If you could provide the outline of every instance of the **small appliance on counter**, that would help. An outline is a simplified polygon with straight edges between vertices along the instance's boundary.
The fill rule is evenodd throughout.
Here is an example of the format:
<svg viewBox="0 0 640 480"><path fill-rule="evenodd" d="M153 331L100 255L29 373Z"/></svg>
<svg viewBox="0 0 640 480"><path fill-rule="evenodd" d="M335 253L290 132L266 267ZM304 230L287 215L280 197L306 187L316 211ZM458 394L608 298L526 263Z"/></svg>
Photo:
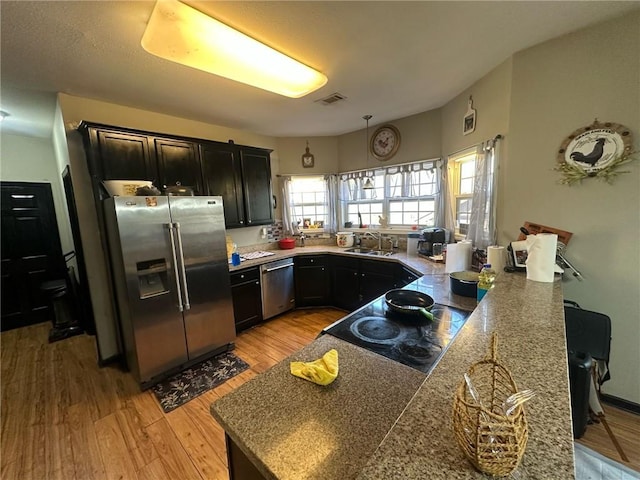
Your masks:
<svg viewBox="0 0 640 480"><path fill-rule="evenodd" d="M436 227L422 229L420 234L420 238L418 241L418 253L425 256L433 256L433 247L434 243L439 243L443 244L446 243L446 232L444 229Z"/></svg>
<svg viewBox="0 0 640 480"><path fill-rule="evenodd" d="M336 237L336 241L338 246L343 247L352 247L354 244L354 232L342 231L344 232L337 232Z"/></svg>
<svg viewBox="0 0 640 480"><path fill-rule="evenodd" d="M422 235L418 232L412 232L407 234L407 256L417 256L419 252L418 251L418 243Z"/></svg>

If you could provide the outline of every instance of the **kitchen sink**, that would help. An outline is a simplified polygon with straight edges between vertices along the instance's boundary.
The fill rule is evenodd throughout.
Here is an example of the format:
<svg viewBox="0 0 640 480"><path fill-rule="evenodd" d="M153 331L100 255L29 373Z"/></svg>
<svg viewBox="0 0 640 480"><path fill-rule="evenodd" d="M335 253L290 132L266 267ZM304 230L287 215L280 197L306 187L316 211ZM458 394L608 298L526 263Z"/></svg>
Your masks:
<svg viewBox="0 0 640 480"><path fill-rule="evenodd" d="M394 252L390 251L376 250L367 248L355 247L344 250L346 251L344 252L365 254L375 256L391 256Z"/></svg>

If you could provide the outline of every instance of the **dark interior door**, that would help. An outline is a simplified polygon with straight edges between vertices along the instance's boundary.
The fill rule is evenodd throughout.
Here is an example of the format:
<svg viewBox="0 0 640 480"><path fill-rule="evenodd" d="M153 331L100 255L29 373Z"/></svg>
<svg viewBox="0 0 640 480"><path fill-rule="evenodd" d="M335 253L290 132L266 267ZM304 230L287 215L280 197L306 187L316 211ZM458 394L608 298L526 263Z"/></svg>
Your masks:
<svg viewBox="0 0 640 480"><path fill-rule="evenodd" d="M43 281L65 278L66 268L61 248L50 183L12 182L0 182L1 196L1 257L1 327L2 331L37 323L51 319L47 297L39 290Z"/></svg>

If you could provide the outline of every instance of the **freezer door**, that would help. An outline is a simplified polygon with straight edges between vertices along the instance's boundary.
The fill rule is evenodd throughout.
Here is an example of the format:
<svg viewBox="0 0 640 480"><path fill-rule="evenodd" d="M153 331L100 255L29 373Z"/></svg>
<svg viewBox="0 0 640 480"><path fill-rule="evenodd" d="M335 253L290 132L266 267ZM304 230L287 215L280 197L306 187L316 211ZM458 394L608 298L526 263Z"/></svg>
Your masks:
<svg viewBox="0 0 640 480"><path fill-rule="evenodd" d="M189 358L193 359L233 342L235 338L235 328L231 296L226 246L222 198L218 196L212 197L197 196L191 197L168 197L173 224L176 228L179 258L183 258L180 270L184 269L183 286L184 318L187 346Z"/></svg>
<svg viewBox="0 0 640 480"><path fill-rule="evenodd" d="M175 251L171 248L170 213L167 197L114 197L114 204L123 273L113 282L124 282L126 286L126 301L120 293L118 300L124 339L128 352L135 351L140 382L145 383L154 377L184 363L188 360L181 304L178 272Z"/></svg>

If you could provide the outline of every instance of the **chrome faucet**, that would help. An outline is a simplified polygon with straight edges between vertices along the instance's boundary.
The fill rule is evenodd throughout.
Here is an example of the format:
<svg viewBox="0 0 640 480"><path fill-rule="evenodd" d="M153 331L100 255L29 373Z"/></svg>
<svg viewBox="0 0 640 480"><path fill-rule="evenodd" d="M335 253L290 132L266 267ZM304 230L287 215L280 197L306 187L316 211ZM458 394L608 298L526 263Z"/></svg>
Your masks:
<svg viewBox="0 0 640 480"><path fill-rule="evenodd" d="M381 241L382 243L382 237L381 233L375 233L368 231L367 230L364 234L364 237L369 236L370 236L378 241L378 250L381 250L382 248Z"/></svg>

